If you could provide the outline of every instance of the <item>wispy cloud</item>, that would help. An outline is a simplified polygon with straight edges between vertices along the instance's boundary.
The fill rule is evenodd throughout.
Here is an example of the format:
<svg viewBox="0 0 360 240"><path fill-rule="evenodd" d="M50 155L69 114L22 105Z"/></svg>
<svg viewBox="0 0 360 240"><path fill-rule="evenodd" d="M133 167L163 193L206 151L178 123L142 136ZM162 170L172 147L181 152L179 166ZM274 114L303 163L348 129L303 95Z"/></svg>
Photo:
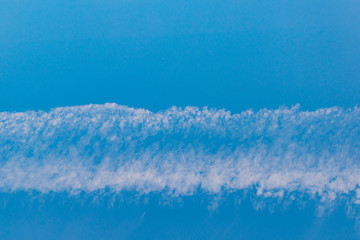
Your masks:
<svg viewBox="0 0 360 240"><path fill-rule="evenodd" d="M7 192L22 190L34 190L46 193L50 191L87 192L108 189L114 192L129 190L144 194L155 191L165 192L174 195L190 195L197 191L207 192L211 194L248 189L256 189L258 195L265 197L283 197L286 193L301 192L327 200L334 200L341 196L351 196L353 203L360 203L360 108L343 109L336 107L316 110L312 112L300 111L298 106L273 110L245 111L239 114L233 114L224 110L189 107L183 109L174 107L162 112L153 113L147 110L131 108L112 104L57 108L47 112L0 113L0 191Z"/></svg>

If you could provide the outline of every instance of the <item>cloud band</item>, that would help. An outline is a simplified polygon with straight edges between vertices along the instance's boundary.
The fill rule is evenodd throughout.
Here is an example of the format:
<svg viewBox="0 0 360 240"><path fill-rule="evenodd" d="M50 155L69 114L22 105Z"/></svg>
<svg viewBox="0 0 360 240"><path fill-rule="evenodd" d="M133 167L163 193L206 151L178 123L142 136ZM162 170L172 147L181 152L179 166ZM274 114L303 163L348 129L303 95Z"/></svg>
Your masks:
<svg viewBox="0 0 360 240"><path fill-rule="evenodd" d="M49 112L33 111L17 113L0 113L0 191L35 190L40 192L81 191L89 192L108 189L114 192L129 190L144 194L155 191L178 195L190 195L199 190L213 194L225 191L235 191L255 188L258 195L265 196L282 197L285 192L302 192L329 200L333 200L342 195L352 195L354 203L360 203L360 108L343 109L336 107L311 111L300 111L298 106L273 110L264 109L256 112L250 110L235 114L223 110L189 107L184 109L173 107L165 111L154 113L150 111L111 104L55 108Z"/></svg>

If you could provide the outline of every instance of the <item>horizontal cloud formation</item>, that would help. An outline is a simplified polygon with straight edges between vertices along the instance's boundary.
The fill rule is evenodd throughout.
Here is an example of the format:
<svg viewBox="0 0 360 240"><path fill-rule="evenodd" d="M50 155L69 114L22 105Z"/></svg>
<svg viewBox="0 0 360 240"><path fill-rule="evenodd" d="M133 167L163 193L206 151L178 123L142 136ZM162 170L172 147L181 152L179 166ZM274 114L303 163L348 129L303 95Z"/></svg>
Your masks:
<svg viewBox="0 0 360 240"><path fill-rule="evenodd" d="M127 190L145 194L151 192L164 192L173 195L190 195L197 191L213 194L229 191L256 189L258 195L280 197L287 193L300 192L330 200L346 195L351 196L354 203L360 203L360 108L343 109L336 107L312 111L300 111L298 106L273 110L264 109L256 112L249 110L236 115L224 110L190 107L184 109L173 107L165 111L154 113L148 110L132 108L115 104L105 104L55 108L49 112L33 111L18 113L0 113L0 191L7 192L22 190L33 190L45 193L65 191L70 192L108 190L115 192Z"/></svg>

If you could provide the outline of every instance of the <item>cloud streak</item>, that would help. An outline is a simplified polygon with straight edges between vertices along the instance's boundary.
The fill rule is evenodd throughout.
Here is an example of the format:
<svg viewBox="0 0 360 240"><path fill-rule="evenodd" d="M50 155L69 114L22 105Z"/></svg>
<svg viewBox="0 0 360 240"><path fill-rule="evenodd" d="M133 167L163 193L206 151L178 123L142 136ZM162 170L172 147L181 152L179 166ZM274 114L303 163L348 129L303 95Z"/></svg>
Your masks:
<svg viewBox="0 0 360 240"><path fill-rule="evenodd" d="M175 107L156 113L143 109L136 109L115 104L104 104L56 108L48 112L34 111L15 113L0 112L0 191L7 192L22 190L33 190L45 193L66 191L72 193L80 191L91 192L108 189L114 193L129 190L144 194L151 192L164 192L173 195L191 195L198 191L214 194L251 189L256 189L258 195L264 197L283 197L286 193L299 192L318 197L325 201L338 199L342 196L351 196L353 203L360 204L360 108L341 109L337 107L301 112L298 106L273 110L262 109L256 112L250 110L235 114L223 110L189 107L183 109Z"/></svg>

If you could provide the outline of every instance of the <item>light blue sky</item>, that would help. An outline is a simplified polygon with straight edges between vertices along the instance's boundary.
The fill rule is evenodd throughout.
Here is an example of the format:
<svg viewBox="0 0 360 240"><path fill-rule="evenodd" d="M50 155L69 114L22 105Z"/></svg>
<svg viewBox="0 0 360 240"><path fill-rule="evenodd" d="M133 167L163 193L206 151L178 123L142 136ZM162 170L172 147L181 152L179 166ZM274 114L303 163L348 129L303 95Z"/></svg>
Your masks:
<svg viewBox="0 0 360 240"><path fill-rule="evenodd" d="M360 49L360 18L357 13L360 7L358 1L249 1L219 0L187 1L38 1L2 1L0 7L0 109L10 111L33 109L47 109L60 106L112 102L130 106L145 107L151 110L165 109L173 105L182 106L190 105L223 108L236 112L250 108L277 107L284 104L290 106L299 103L306 109L315 109L320 107L343 106L351 107L359 103Z"/></svg>
<svg viewBox="0 0 360 240"><path fill-rule="evenodd" d="M360 230L359 215L360 182L357 177L359 166L359 110L354 107L360 104L360 5L359 1L261 0L186 0L52 1L6 1L0 3L0 239L119 239L358 239ZM291 107L298 103L301 108L264 111L240 117L221 111L201 111L203 106L239 113L248 109ZM49 110L57 107L107 103L109 102L136 108L124 110L117 105L99 105L90 107L58 109L48 113L29 112L21 115L1 112L22 112L28 110ZM259 172L245 176L246 170L236 175L227 164L239 164L245 167L244 155L251 160L250 170ZM123 178L116 171L126 171L146 176L137 181ZM169 109L173 105L181 107L194 106L201 109ZM351 108L347 110L333 108L322 112L315 109L335 107ZM210 175L211 169L223 171L217 175ZM176 165L175 169L165 168L165 164ZM129 161L127 168L121 165L129 159L139 161ZM149 169L159 175L145 175ZM144 112L137 107L160 113ZM119 131L119 123L126 124ZM250 152L254 149L258 159ZM305 110L314 111L308 116ZM199 112L201 121L196 123ZM255 175L259 177L248 182Z"/></svg>

